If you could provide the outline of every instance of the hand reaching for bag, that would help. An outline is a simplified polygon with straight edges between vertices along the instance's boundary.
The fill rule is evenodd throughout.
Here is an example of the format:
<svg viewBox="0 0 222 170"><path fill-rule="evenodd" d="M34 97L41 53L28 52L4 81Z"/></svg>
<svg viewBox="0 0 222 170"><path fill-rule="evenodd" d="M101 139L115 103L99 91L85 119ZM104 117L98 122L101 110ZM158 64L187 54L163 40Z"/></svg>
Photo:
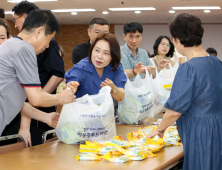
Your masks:
<svg viewBox="0 0 222 170"><path fill-rule="evenodd" d="M145 71L146 67L141 64L143 63L140 62L135 65L133 70L135 74L141 74L145 73Z"/></svg>
<svg viewBox="0 0 222 170"><path fill-rule="evenodd" d="M116 87L112 81L113 80L111 80L107 78L106 79L104 82L102 82L100 86L102 87L109 86L113 89L112 90L116 88Z"/></svg>
<svg viewBox="0 0 222 170"><path fill-rule="evenodd" d="M60 114L55 112L51 112L53 113L48 113L47 116L46 121L47 125L53 128L56 128L58 121L58 120L60 116Z"/></svg>
<svg viewBox="0 0 222 170"><path fill-rule="evenodd" d="M159 67L162 69L168 66L169 62L168 60L162 59L159 64Z"/></svg>
<svg viewBox="0 0 222 170"><path fill-rule="evenodd" d="M154 66L148 66L146 67L149 73L150 74L154 74L156 69L156 67Z"/></svg>
<svg viewBox="0 0 222 170"><path fill-rule="evenodd" d="M67 85L70 89L71 87L72 92L75 94L78 88L79 84L77 81L72 81L68 83L67 84Z"/></svg>

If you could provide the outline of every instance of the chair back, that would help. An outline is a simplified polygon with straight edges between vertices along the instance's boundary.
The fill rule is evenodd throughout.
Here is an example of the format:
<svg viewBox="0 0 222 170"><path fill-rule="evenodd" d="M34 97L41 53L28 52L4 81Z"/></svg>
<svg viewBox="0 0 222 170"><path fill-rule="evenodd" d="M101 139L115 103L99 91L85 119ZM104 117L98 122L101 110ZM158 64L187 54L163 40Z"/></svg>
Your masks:
<svg viewBox="0 0 222 170"><path fill-rule="evenodd" d="M2 154L10 152L15 151L26 148L25 142L22 136L21 136L17 134L13 135L5 136L0 137L0 141L3 141L17 138L18 139L19 139L23 142L20 142L12 144L4 145L5 146L0 146L0 154Z"/></svg>
<svg viewBox="0 0 222 170"><path fill-rule="evenodd" d="M55 129L51 130L49 130L43 133L42 137L42 141L43 145L45 143L51 142L59 139L57 138L59 137L55 137L47 140L47 135L50 134L55 133Z"/></svg>

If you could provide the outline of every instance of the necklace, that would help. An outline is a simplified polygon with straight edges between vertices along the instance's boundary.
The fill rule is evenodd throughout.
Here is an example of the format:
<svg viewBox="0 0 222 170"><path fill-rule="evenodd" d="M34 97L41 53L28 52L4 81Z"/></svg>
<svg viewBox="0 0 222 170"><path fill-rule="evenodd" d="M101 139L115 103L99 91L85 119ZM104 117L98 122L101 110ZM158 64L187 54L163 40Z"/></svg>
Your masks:
<svg viewBox="0 0 222 170"><path fill-rule="evenodd" d="M157 62L155 58L157 57L155 55L154 60L156 65L158 68L158 66Z"/></svg>

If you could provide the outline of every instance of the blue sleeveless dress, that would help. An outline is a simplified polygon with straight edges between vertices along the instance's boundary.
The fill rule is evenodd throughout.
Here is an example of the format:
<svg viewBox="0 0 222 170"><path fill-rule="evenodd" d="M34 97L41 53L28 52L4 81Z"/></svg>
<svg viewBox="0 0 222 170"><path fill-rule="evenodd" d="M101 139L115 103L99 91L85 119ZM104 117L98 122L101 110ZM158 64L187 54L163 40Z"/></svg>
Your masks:
<svg viewBox="0 0 222 170"><path fill-rule="evenodd" d="M180 66L175 77L170 97L165 104L165 107L171 110L181 113L182 115L177 121L177 125L184 149L184 161L183 170L222 170L222 62L218 58L211 56L193 58Z"/></svg>

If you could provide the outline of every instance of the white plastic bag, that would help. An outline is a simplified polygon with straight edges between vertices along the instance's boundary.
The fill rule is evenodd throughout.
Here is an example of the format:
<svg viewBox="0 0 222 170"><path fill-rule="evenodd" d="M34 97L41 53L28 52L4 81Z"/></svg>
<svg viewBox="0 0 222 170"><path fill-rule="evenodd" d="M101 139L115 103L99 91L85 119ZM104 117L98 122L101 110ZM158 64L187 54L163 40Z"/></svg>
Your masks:
<svg viewBox="0 0 222 170"><path fill-rule="evenodd" d="M154 79L152 79L151 75L150 78L152 85L154 96L154 115L156 115L162 112L163 110L164 112L164 105L168 99L170 95L170 91L164 88L163 85L171 84L173 83L173 79L164 79L161 77L160 76L157 70L156 71L156 78Z"/></svg>
<svg viewBox="0 0 222 170"><path fill-rule="evenodd" d="M118 103L118 116L121 122L129 124L137 124L141 122L144 118L153 116L153 105L154 97L148 71L146 69L146 76L143 80L138 73L134 81L132 82L128 79L126 84L125 87L125 96L124 100Z"/></svg>
<svg viewBox="0 0 222 170"><path fill-rule="evenodd" d="M85 95L82 97L77 99L77 101L72 103L66 104L63 107L56 129L56 134L61 141L67 144L75 144L79 142L90 141L102 141L114 139L112 138L116 136L116 129L114 115L114 111L113 100L110 93L112 87L106 86L101 89L97 95Z"/></svg>
<svg viewBox="0 0 222 170"><path fill-rule="evenodd" d="M170 84L172 84L174 79L179 66L179 60L177 59L173 67L172 67L170 63L169 64L169 69L167 69L165 68L160 71L159 74L163 79L170 79L172 83Z"/></svg>

